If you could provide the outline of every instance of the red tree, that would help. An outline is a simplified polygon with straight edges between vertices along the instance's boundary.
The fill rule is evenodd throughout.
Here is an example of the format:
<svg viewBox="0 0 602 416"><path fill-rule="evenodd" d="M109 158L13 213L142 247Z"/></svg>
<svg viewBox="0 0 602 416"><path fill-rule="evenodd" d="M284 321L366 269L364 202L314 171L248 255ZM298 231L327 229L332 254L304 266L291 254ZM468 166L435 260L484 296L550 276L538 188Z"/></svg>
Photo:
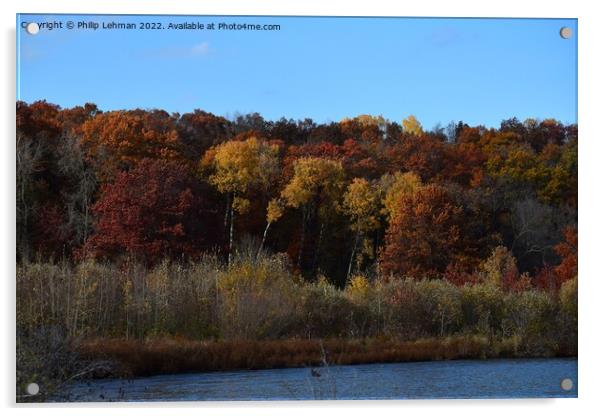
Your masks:
<svg viewBox="0 0 602 416"><path fill-rule="evenodd" d="M417 173L423 181L427 182L432 180L441 172L444 167L445 149L445 144L439 140L426 136L421 137L415 136L407 136L402 142L392 146L387 152L387 156L390 171L400 170L405 171L411 171Z"/></svg>
<svg viewBox="0 0 602 416"><path fill-rule="evenodd" d="M114 182L103 186L101 190L101 196L92 209L98 217L96 232L90 239L86 249L97 256L112 256L125 251L142 257L152 262L156 258L195 253L206 241L204 235L207 230L202 228L203 223L211 224L202 208L199 190L200 184L191 176L186 168L176 162L144 159L130 171L119 173Z"/></svg>
<svg viewBox="0 0 602 416"><path fill-rule="evenodd" d="M541 289L556 292L560 289L563 283L577 276L578 268L578 252L577 231L574 227L570 226L564 229L564 241L557 244L554 248L555 252L561 257L561 263L554 267L546 265L540 269L534 278L534 282L537 287Z"/></svg>
<svg viewBox="0 0 602 416"><path fill-rule="evenodd" d="M434 185L423 187L413 194L402 196L399 201L399 208L387 231L385 247L380 256L382 271L387 275L407 276L417 278L442 276L450 262L461 259L462 255L462 207L456 204L444 188Z"/></svg>
<svg viewBox="0 0 602 416"><path fill-rule="evenodd" d="M470 186L475 187L479 185L483 179L484 173L483 165L486 159L476 144L464 143L454 144L445 146L445 154L443 168L437 179L442 182L451 181L458 183L466 187Z"/></svg>
<svg viewBox="0 0 602 416"><path fill-rule="evenodd" d="M566 227L564 231L564 241L556 245L554 249L561 258L561 262L554 270L557 276L559 287L564 282L577 276L578 270L578 235L575 227Z"/></svg>

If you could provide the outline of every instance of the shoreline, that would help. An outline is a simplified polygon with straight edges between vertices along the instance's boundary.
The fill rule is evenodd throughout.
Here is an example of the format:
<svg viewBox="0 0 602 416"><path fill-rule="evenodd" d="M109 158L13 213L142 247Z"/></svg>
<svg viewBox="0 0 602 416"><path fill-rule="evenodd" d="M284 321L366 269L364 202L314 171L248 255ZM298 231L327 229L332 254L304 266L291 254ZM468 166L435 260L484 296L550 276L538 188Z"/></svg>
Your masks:
<svg viewBox="0 0 602 416"><path fill-rule="evenodd" d="M111 370L92 373L91 378L101 379L142 377L158 375L247 370L258 370L368 364L464 360L555 358L577 358L577 355L559 346L540 345L526 346L518 338L496 339L473 335L442 338L428 338L409 341L374 339L292 339L257 341L244 340L224 341L203 341L173 338L160 338L141 340L134 340L98 338L81 341L75 348L79 355L85 360L111 362Z"/></svg>

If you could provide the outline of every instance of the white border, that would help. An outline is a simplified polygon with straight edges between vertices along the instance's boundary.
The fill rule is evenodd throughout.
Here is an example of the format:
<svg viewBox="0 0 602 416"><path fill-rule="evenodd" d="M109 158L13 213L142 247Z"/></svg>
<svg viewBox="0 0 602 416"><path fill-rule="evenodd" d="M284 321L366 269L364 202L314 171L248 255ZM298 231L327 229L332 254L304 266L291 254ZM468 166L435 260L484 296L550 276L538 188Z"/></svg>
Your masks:
<svg viewBox="0 0 602 416"><path fill-rule="evenodd" d="M595 7L595 1L542 1L508 0L495 2L463 0L425 0L406 2L331 0L223 0L219 1L161 0L103 0L89 1L55 0L51 2L39 0L22 0L15 4L0 2L3 40L2 78L4 94L1 113L3 134L0 169L3 197L1 207L3 223L0 256L3 268L0 308L3 318L1 329L0 355L2 374L0 389L0 405L11 407L10 414L14 411L14 249L15 223L14 160L15 108L15 13L26 13L210 14L248 15L418 16L467 17L550 17L579 19L579 175L580 179L579 200L580 273L579 308L580 315L579 358L579 399L513 400L482 400L373 402L231 403L182 403L168 404L174 411L190 414L205 412L232 414L237 413L264 415L276 414L305 415L309 412L324 414L343 412L353 415L363 415L372 408L385 414L416 413L455 415L504 415L517 412L534 412L549 415L590 414L600 410L600 362L601 332L599 320L602 291L598 244L602 233L600 222L600 159L602 155L602 126L600 122L600 75L602 71L599 42L602 38L602 17ZM165 414L165 405L118 404L114 405L85 405L85 412L92 414L120 413L154 415ZM82 414L82 406L46 405L42 411L49 415ZM41 408L28 406L20 411L28 414Z"/></svg>

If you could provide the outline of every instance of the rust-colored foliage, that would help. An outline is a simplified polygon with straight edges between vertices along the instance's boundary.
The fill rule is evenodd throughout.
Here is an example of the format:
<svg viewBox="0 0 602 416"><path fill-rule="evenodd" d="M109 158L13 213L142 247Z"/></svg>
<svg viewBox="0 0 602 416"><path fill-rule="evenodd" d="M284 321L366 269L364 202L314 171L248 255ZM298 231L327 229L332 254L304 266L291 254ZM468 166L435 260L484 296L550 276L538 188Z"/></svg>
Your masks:
<svg viewBox="0 0 602 416"><path fill-rule="evenodd" d="M17 130L25 136L48 140L57 140L61 132L61 125L58 119L60 109L57 105L50 104L45 101L37 101L29 105L23 102L17 102L17 115L16 120Z"/></svg>
<svg viewBox="0 0 602 416"><path fill-rule="evenodd" d="M575 226L567 226L563 231L564 240L554 246L554 250L560 258L560 262L557 266L544 265L537 273L533 279L535 286L541 289L553 292L555 293L559 291L563 284L567 281L577 277L578 273L578 235Z"/></svg>
<svg viewBox="0 0 602 416"><path fill-rule="evenodd" d="M31 103L17 102L17 259L30 259L37 254L71 257L76 250L112 257L130 250L155 260L178 253L200 253L208 248L223 249L245 239L261 241L260 247L275 252L288 252L292 264L312 280L318 272L343 285L352 259L368 252L357 264L358 272L381 270L390 274L444 278L459 285L472 282L493 248L503 244L516 259L517 273L508 280L507 289L522 290L532 281L536 287L556 288L577 274L576 231L565 230L563 243L560 229L576 222L577 194L577 125L565 126L556 120L504 120L498 128L451 123L447 129L426 130L414 116L395 122L378 115L362 115L321 125L309 119L268 121L255 112L229 120L199 109L182 115L156 110L130 110L103 112L93 103L66 109L44 101ZM355 207L376 204L368 217L341 215L341 208L350 203L344 192L353 182L370 184L378 198L355 197ZM375 225L358 233L359 219L366 219ZM257 138L261 151L253 153L247 145ZM404 186L400 178L411 178L414 186ZM315 165L299 169L306 160L318 161ZM407 188L421 188L419 193L401 191ZM224 156L224 149L240 149ZM193 199L185 199L189 188ZM321 169L332 164L337 169Z"/></svg>
<svg viewBox="0 0 602 416"><path fill-rule="evenodd" d="M435 277L443 273L450 262L462 252L463 241L461 237L463 208L456 204L444 188L434 185L428 185L411 194L401 196L396 213L387 231L385 246L381 254L381 266L385 275L407 276L420 278L425 277Z"/></svg>
<svg viewBox="0 0 602 416"><path fill-rule="evenodd" d="M343 154L343 164L350 177L361 177L369 179L376 179L386 172L386 166L378 153L378 145L372 142L364 143L351 139L347 139L340 148Z"/></svg>
<svg viewBox="0 0 602 416"><path fill-rule="evenodd" d="M391 171L399 169L406 171L411 171L417 173L425 183L430 181L440 174L444 167L444 143L434 138L411 135L405 138L402 142L391 147L387 153Z"/></svg>
<svg viewBox="0 0 602 416"><path fill-rule="evenodd" d="M130 377L179 372L202 371L223 371L317 366L324 365L325 353L331 365L343 365L382 362L421 361L430 360L434 357L449 359L479 359L489 352L487 340L476 337L459 336L451 339L439 340L433 338L409 341L378 339L368 339L361 342L333 338L324 340L308 339L271 340L267 341L241 340L212 342L191 340L181 337L145 340L99 339L90 339L79 345L78 352L87 358L93 359L110 357L120 365L121 375ZM500 356L513 356L510 348L502 349Z"/></svg>
<svg viewBox="0 0 602 416"><path fill-rule="evenodd" d="M343 156L340 146L327 142L321 142L319 143L310 143L300 146L290 146L286 155L283 161L283 176L287 181L291 179L294 173L294 164L298 159L310 157L323 158L333 160L341 160Z"/></svg>
<svg viewBox="0 0 602 416"><path fill-rule="evenodd" d="M89 241L84 250L96 256L113 256L125 252L140 256L152 262L167 256L175 257L184 254L193 254L206 243L206 235L211 228L207 215L202 213L202 202L199 183L189 174L187 168L173 161L155 161L144 158L131 171L119 173L113 182L102 186L100 198L93 207L93 211L98 217L96 232Z"/></svg>
<svg viewBox="0 0 602 416"><path fill-rule="evenodd" d="M465 266L459 263L454 262L449 264L446 268L442 278L458 286L462 286L468 284L473 284L478 282L478 275L475 273L467 271Z"/></svg>
<svg viewBox="0 0 602 416"><path fill-rule="evenodd" d="M211 147L223 142L232 137L233 133L231 123L223 117L219 117L207 112L199 110L195 110L191 113L183 114L177 121L176 128L178 133L179 139L182 144L182 153L188 159L195 161L202 157L205 151Z"/></svg>
<svg viewBox="0 0 602 416"><path fill-rule="evenodd" d="M571 226L564 229L564 241L563 241L555 246L555 251L561 258L561 262L554 270L554 271L558 277L559 285L577 276L578 272L578 238L577 229Z"/></svg>
<svg viewBox="0 0 602 416"><path fill-rule="evenodd" d="M374 117L369 115L361 115L351 119L343 119L340 123L342 133L346 140L351 138L359 140L363 142L370 142L374 143L382 140L384 131L387 123L385 119L381 116Z"/></svg>
<svg viewBox="0 0 602 416"><path fill-rule="evenodd" d="M149 112L140 110L132 111L117 111L100 114L85 123L82 127L82 143L89 158L95 161L102 179L109 180L121 170L129 168L137 162L145 158L178 160L182 160L181 147L175 127L174 121L166 112L157 110Z"/></svg>
<svg viewBox="0 0 602 416"><path fill-rule="evenodd" d="M557 274L555 272L555 268L548 265L543 266L533 278L533 282L534 286L541 290L545 290L551 292L557 292L560 287Z"/></svg>
<svg viewBox="0 0 602 416"><path fill-rule="evenodd" d="M61 209L60 205L53 203L40 208L38 220L35 225L35 230L36 238L34 242L36 250L46 256L54 256L58 258L63 255L67 249L71 249L70 234L64 212Z"/></svg>
<svg viewBox="0 0 602 416"><path fill-rule="evenodd" d="M79 106L69 109L64 109L58 113L58 118L62 125L63 130L67 133L80 138L83 133L82 128L85 122L95 117L96 115L101 113L95 104L87 103L83 106Z"/></svg>
<svg viewBox="0 0 602 416"><path fill-rule="evenodd" d="M442 182L447 181L452 181L467 187L477 187L481 184L485 174L483 166L486 159L484 155L477 145L466 143L446 146L445 157L443 167L437 179Z"/></svg>

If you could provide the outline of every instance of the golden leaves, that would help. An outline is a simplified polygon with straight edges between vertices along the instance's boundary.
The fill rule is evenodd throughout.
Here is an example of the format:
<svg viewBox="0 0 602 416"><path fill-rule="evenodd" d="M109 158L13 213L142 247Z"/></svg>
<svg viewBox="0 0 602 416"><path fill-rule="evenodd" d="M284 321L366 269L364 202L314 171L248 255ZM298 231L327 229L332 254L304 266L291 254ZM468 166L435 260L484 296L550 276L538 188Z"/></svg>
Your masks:
<svg viewBox="0 0 602 416"><path fill-rule="evenodd" d="M212 160L205 160L203 164L212 163L214 172L209 178L209 182L215 186L222 193L245 194L252 186L268 187L272 179L278 171L278 147L259 140L255 136L243 141L231 141L223 143L216 147L212 155Z"/></svg>
<svg viewBox="0 0 602 416"><path fill-rule="evenodd" d="M283 215L284 211L284 207L281 200L277 199L273 199L269 201L267 209L267 222L272 223L276 221Z"/></svg>
<svg viewBox="0 0 602 416"><path fill-rule="evenodd" d="M347 190L343 197L342 211L350 217L352 222L350 228L355 231L366 232L378 228L379 224L378 216L380 209L380 204L379 189L363 178L355 178L347 188Z"/></svg>
<svg viewBox="0 0 602 416"><path fill-rule="evenodd" d="M389 219L395 217L398 211L400 198L406 195L412 195L422 186L422 182L419 176L412 172L401 173L403 172L397 172L393 175L385 175L381 180L382 187L384 188L385 194L383 202L383 213L389 217Z"/></svg>
<svg viewBox="0 0 602 416"><path fill-rule="evenodd" d="M423 129L421 124L414 115L410 115L402 121L402 126L405 133L414 135L419 136L423 134Z"/></svg>
<svg viewBox="0 0 602 416"><path fill-rule="evenodd" d="M294 164L294 175L290 182L286 185L281 194L287 206L297 208L310 202L312 198L319 194L327 198L332 201L336 201L343 188L344 176L344 170L341 162L332 160L314 157L299 158Z"/></svg>

